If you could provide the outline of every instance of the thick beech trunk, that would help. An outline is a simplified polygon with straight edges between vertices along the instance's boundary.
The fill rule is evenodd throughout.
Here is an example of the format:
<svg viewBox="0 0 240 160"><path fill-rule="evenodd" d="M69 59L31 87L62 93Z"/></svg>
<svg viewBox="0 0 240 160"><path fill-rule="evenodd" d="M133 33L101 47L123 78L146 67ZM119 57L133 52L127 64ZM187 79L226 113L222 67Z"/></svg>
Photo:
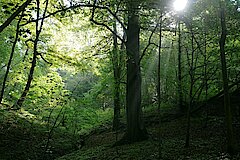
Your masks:
<svg viewBox="0 0 240 160"><path fill-rule="evenodd" d="M127 126L127 132L125 138L126 138L128 142L133 142L140 141L147 138L147 135L146 130L143 123L142 117L141 98L141 75L139 61L139 32L140 34L139 18L136 10L135 9L134 5L130 8L129 12L128 19L127 40L126 47L128 59L127 62L127 79L126 98Z"/></svg>

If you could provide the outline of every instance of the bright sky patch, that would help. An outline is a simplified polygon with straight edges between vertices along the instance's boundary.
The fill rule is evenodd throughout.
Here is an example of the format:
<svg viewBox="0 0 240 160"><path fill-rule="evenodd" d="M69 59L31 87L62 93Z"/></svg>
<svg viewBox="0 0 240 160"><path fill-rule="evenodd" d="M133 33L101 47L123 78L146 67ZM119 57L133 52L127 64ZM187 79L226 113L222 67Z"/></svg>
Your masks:
<svg viewBox="0 0 240 160"><path fill-rule="evenodd" d="M175 10L177 11L181 11L186 7L188 0L175 0L173 4Z"/></svg>

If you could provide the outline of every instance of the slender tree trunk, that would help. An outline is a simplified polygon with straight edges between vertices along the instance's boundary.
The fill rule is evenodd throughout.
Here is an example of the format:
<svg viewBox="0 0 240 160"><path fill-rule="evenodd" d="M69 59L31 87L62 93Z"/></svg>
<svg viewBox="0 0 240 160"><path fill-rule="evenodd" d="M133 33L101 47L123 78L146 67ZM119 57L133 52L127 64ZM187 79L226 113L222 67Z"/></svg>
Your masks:
<svg viewBox="0 0 240 160"><path fill-rule="evenodd" d="M228 76L226 63L225 50L225 45L227 33L225 18L225 7L222 0L220 0L220 11L221 27L222 31L221 33L221 37L219 41L220 48L220 52L222 69L222 75L224 94L224 104L225 116L227 135L227 150L229 153L233 153L234 149L235 151L234 142L233 132L232 119L232 115L231 110L229 93L228 82Z"/></svg>
<svg viewBox="0 0 240 160"><path fill-rule="evenodd" d="M126 101L127 123L127 131L124 137L125 140L129 143L143 140L147 138L147 132L144 126L142 117L141 98L141 75L139 61L140 58L139 53L139 32L140 34L139 17L137 11L138 6L134 0L134 2L130 1L129 4L128 24L127 33L127 38L126 47L128 59L127 62L127 70Z"/></svg>
<svg viewBox="0 0 240 160"><path fill-rule="evenodd" d="M7 66L7 68L4 78L2 86L2 88L0 96L0 104L1 104L3 99L5 87L8 76L10 69L10 68L12 61L15 49L15 47L17 43L19 35L20 23L23 16L24 11L23 10L21 17L20 15L20 19L18 20L16 32L15 38L12 48L11 52Z"/></svg>
<svg viewBox="0 0 240 160"><path fill-rule="evenodd" d="M158 132L159 144L158 149L159 159L162 159L162 146L161 139L162 141L161 136L161 109L160 111L161 107L161 80L160 82L161 78L161 57L162 41L162 12L161 10L159 29L160 29L159 34L159 42L158 46L159 44L158 53L158 66L157 70L158 70L157 78L158 76L157 81L158 81L157 85L158 101L158 115L159 121Z"/></svg>
<svg viewBox="0 0 240 160"><path fill-rule="evenodd" d="M187 127L186 138L185 147L189 147L190 145L190 137L191 121L191 114L190 116L192 105L193 107L193 94L194 78L194 43L193 32L190 28L191 32L191 48L192 46L191 51L191 60L188 57L188 61L191 61L189 64L190 64L190 69L189 73L190 77L190 84L189 97L189 101L187 111Z"/></svg>
<svg viewBox="0 0 240 160"><path fill-rule="evenodd" d="M16 103L16 106L14 108L20 109L22 105L25 100L30 88L32 80L33 80L33 74L36 66L37 56L37 55L34 51L33 56L33 58L32 59L30 71L29 73L27 82L24 90L21 96ZM35 46L34 44L34 48L36 48Z"/></svg>
<svg viewBox="0 0 240 160"><path fill-rule="evenodd" d="M113 130L117 130L119 126L120 120L119 122L120 114L120 80L121 70L120 66L121 62L120 61L118 48L117 39L116 35L113 35L113 43L114 41L112 60L113 64L114 76L114 109L113 126ZM116 22L115 20L113 27L114 32L117 33Z"/></svg>
<svg viewBox="0 0 240 160"><path fill-rule="evenodd" d="M180 20L179 18L178 27L178 37L179 35L178 44L178 105L181 112L183 112L184 108L183 107L183 100L182 85L182 68L181 64L182 62L181 57L182 57L181 53L182 55L181 46L181 25Z"/></svg>
<svg viewBox="0 0 240 160"><path fill-rule="evenodd" d="M205 18L207 17L204 17L203 23L204 27L204 32L203 30L204 34L204 75L205 91L205 99L204 99L207 112L206 114L207 114L206 116L205 127L207 127L208 123L209 109L207 100L208 98L208 81L207 70L208 66L207 57L207 33L206 22L205 24L206 19Z"/></svg>
<svg viewBox="0 0 240 160"><path fill-rule="evenodd" d="M28 79L23 92L19 99L17 101L15 105L14 104L14 108L20 109L29 91L31 85L32 79L33 81L33 76L36 65L37 59L37 46L39 37L39 33L38 26L39 28L39 23L40 22L36 21L36 28L35 26L36 33L36 37L34 41L33 57L32 58L31 67L29 72ZM40 15L39 10L40 10L39 5L39 0L37 2L37 20L39 17L39 13Z"/></svg>
<svg viewBox="0 0 240 160"><path fill-rule="evenodd" d="M30 88L33 78L34 71L36 66L37 60L38 51L37 50L38 44L40 33L41 33L44 20L45 19L42 19L40 24L39 25L39 21L36 21L35 31L36 33L36 37L34 41L33 56L31 64L31 67L29 73L27 82L25 86L25 88L20 98L19 98L14 106L14 108L18 108L17 109L21 108L22 105L25 100ZM38 0L36 0L37 14L37 19L39 19L40 15L40 1ZM44 10L43 17L45 17L47 9L49 2L49 0L46 0L45 2L45 6Z"/></svg>

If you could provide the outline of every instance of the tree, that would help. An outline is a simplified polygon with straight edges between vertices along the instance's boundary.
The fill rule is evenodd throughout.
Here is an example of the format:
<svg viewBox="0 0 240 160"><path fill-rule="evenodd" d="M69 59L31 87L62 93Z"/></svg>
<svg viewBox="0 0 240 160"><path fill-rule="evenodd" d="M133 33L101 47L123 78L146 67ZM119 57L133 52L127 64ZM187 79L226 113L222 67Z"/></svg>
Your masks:
<svg viewBox="0 0 240 160"><path fill-rule="evenodd" d="M139 60L140 56L139 55L139 36L140 30L138 10L137 10L139 6L139 2L137 1L129 1L127 4L128 12L127 37L126 48L128 61L127 59L127 80L126 97L126 101L127 127L127 131L124 138L129 142L133 142L140 141L147 138L147 132L144 126L142 117L141 98L141 74Z"/></svg>
<svg viewBox="0 0 240 160"><path fill-rule="evenodd" d="M28 79L23 92L19 99L18 99L16 103L13 107L17 109L21 108L22 105L29 91L33 78L34 71L37 63L37 56L42 54L38 52L38 47L39 37L42 30L44 20L43 18L40 22L40 24L38 20L36 22L35 30L36 34L35 40L33 40L34 45L33 50L33 55L32 59L31 66L28 77ZM37 15L37 20L40 16L40 1L38 0L36 1ZM47 10L49 2L49 0L47 0L45 3L44 14L43 12L43 17L45 17Z"/></svg>
<svg viewBox="0 0 240 160"><path fill-rule="evenodd" d="M126 1L126 5L128 17L127 22L126 37L127 41L125 42L126 46L127 58L127 73L126 96L126 106L127 126L127 130L124 137L120 142L125 142L129 143L133 142L140 141L147 138L147 132L144 126L142 118L141 97L141 81L140 58L140 46L139 42L140 26L139 20L138 9L141 1ZM97 21L94 18L95 12L97 8L103 9L103 7L97 6L95 1L93 6L93 10L92 14L91 21L98 25L104 26L114 34L121 40L124 41L121 37L116 34L107 24ZM110 9L105 7L111 14L122 26L125 29L122 22L120 22L116 15Z"/></svg>
<svg viewBox="0 0 240 160"><path fill-rule="evenodd" d="M229 153L233 153L235 149L234 142L233 132L232 119L232 115L231 110L229 93L228 84L228 76L226 62L225 49L225 45L226 41L227 31L225 17L225 5L224 1L220 0L220 12L221 28L222 32L221 33L221 37L219 41L220 50L221 64L222 76L224 95L224 104L225 116L227 135L227 150Z"/></svg>
<svg viewBox="0 0 240 160"><path fill-rule="evenodd" d="M158 104L158 113L159 123L158 134L159 138L158 136L159 143L158 150L159 158L162 159L162 152L161 135L161 110L160 112L161 106L161 58L162 42L162 22L163 24L162 17L163 14L161 10L160 16L159 33L158 56L157 74L157 88Z"/></svg>
<svg viewBox="0 0 240 160"><path fill-rule="evenodd" d="M181 44L182 46L181 41L181 23L179 18L178 23L178 73L177 71L178 75L178 104L180 111L183 111L183 99L182 84L182 49Z"/></svg>
<svg viewBox="0 0 240 160"><path fill-rule="evenodd" d="M121 104L120 101L120 92L121 74L121 67L123 55L122 51L118 49L118 44L116 35L113 34L113 51L112 60L114 76L114 109L113 126L113 130L117 130L119 126L120 120L119 121L120 115ZM116 34L117 32L116 20L113 25L113 29Z"/></svg>
<svg viewBox="0 0 240 160"><path fill-rule="evenodd" d="M194 47L194 34L192 30L192 28L190 25L191 37L191 52L190 57L187 52L187 56L189 65L189 72L190 80L189 97L189 101L187 111L187 129L186 138L185 147L189 147L190 145L190 135L191 121L191 117L190 113L193 106L194 97L193 96L194 79L194 70L196 69L194 63L195 48Z"/></svg>
<svg viewBox="0 0 240 160"><path fill-rule="evenodd" d="M1 104L3 99L5 87L8 76L10 69L10 68L12 61L15 49L19 36L20 23L23 17L24 11L25 10L23 10L19 20L18 21L16 29L16 33L14 42L12 48L9 59L7 66L6 72L4 78L1 91L0 96L0 104Z"/></svg>

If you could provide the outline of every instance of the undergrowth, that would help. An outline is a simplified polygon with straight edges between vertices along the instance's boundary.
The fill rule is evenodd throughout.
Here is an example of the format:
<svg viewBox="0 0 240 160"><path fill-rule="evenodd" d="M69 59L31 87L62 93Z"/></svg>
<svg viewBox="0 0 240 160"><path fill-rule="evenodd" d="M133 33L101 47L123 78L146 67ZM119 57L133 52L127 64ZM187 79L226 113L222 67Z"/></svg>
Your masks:
<svg viewBox="0 0 240 160"><path fill-rule="evenodd" d="M82 135L86 135L100 126L106 123L110 120L111 110L99 111L86 110L81 114L85 114L85 117L82 117L82 121L77 120L72 127L77 126L76 128L69 128L61 126L61 118L57 121L56 125L50 124L43 120L38 118L29 112L22 109L18 111L8 111L5 109L0 109L0 160L26 160L30 159L37 160L47 159L51 160L64 155L72 152L79 149L81 140L82 142ZM54 116L52 120L54 123ZM70 124L65 126L71 126Z"/></svg>
<svg viewBox="0 0 240 160"><path fill-rule="evenodd" d="M35 117L26 111L22 110L16 112L12 111L0 110L0 159L3 160L51 160L55 159L60 160L110 160L114 159L119 160L155 160L159 159L168 160L226 160L231 159L236 160L240 159L240 155L237 154L232 157L225 153L226 136L224 130L224 117L210 116L207 118L199 116L192 117L191 122L191 144L189 148L185 148L185 137L186 121L185 117L177 118L174 120L170 120L162 123L161 127L159 128L157 115L153 110L145 111L146 115L145 121L152 122L147 127L149 135L149 139L145 141L136 143L113 147L113 144L120 139L124 133L124 128L115 133L111 129L111 117L112 111L108 110L94 112L85 110L82 114L86 115L81 123L87 125L81 130L73 132L65 127L58 125L51 130L50 126ZM234 125L237 141L239 145L239 139L240 125ZM83 137L85 135L84 144L79 144ZM161 133L159 138L159 129ZM75 124L81 124L80 122ZM92 118L86 116L91 116Z"/></svg>

